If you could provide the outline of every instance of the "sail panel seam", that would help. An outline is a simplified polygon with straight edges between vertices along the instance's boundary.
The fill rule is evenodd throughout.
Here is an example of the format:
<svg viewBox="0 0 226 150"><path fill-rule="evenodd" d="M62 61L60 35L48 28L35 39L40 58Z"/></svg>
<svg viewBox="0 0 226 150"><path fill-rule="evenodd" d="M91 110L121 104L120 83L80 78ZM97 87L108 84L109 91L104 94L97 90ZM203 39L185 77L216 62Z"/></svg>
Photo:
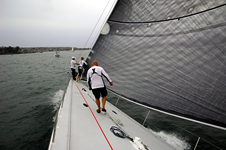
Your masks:
<svg viewBox="0 0 226 150"><path fill-rule="evenodd" d="M208 9L195 13L179 17L169 19L159 20L152 21L138 22L127 22L112 20L108 20L108 22L123 24L146 24L159 22L163 22L175 20L180 20L180 19L189 17L204 13L210 11L221 7L226 6L226 3L221 5Z"/></svg>

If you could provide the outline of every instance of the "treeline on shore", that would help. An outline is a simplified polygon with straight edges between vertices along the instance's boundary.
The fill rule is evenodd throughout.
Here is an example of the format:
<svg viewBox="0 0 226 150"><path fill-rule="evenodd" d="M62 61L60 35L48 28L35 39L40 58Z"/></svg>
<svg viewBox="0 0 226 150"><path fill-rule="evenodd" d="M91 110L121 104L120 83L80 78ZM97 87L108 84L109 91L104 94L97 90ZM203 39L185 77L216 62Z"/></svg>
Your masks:
<svg viewBox="0 0 226 150"><path fill-rule="evenodd" d="M34 53L39 53L48 52L52 52L57 50L58 51L68 51L85 50L90 50L90 48L73 48L73 49L70 47L24 47L20 48L19 46L14 47L8 46L10 47L2 47L4 46L0 47L0 55L9 54L17 54Z"/></svg>
<svg viewBox="0 0 226 150"><path fill-rule="evenodd" d="M20 47L18 46L14 47L8 46L10 47L0 47L0 54L20 54L21 52L20 51Z"/></svg>

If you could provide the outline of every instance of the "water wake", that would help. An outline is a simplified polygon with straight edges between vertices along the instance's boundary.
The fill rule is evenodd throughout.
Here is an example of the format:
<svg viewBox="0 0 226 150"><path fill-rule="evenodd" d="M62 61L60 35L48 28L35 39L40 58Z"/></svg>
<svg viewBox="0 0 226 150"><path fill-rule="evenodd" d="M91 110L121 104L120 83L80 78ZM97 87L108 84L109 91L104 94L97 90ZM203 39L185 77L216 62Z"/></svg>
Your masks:
<svg viewBox="0 0 226 150"><path fill-rule="evenodd" d="M61 102L64 92L63 90L58 90L60 91L57 91L54 95L51 100L52 104L54 107L54 111L58 111L57 110L59 107L61 103Z"/></svg>
<svg viewBox="0 0 226 150"><path fill-rule="evenodd" d="M177 136L176 134L169 134L162 131L160 132L156 132L152 131L154 134L160 137L170 145L176 149L176 150L180 150L189 149L191 148L190 144L187 141L187 140Z"/></svg>

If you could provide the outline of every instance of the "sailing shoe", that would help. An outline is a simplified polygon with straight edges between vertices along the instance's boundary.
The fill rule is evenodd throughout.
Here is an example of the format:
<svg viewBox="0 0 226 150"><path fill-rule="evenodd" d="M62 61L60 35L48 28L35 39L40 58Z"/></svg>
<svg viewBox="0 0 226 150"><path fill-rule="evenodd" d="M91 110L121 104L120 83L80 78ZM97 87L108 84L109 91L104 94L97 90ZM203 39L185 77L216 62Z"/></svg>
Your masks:
<svg viewBox="0 0 226 150"><path fill-rule="evenodd" d="M98 112L96 113L100 113L101 112L100 109L95 110Z"/></svg>
<svg viewBox="0 0 226 150"><path fill-rule="evenodd" d="M106 109L102 108L102 111L105 112L106 112Z"/></svg>

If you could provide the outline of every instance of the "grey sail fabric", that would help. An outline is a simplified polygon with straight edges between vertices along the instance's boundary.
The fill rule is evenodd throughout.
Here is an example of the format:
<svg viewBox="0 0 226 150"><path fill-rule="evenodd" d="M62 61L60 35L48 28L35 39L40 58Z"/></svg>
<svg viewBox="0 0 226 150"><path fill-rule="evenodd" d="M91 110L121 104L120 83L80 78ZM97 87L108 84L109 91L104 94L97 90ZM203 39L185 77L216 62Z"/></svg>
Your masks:
<svg viewBox="0 0 226 150"><path fill-rule="evenodd" d="M91 64L93 60L97 60L110 76L114 84L110 89L123 96L140 103L173 113L194 119L225 127L226 125L226 9L225 0L219 0L215 1L209 0L202 1L190 0L176 0L172 1L154 0L119 0L108 21L110 28L109 34L105 35L100 35L89 56L88 64Z"/></svg>

